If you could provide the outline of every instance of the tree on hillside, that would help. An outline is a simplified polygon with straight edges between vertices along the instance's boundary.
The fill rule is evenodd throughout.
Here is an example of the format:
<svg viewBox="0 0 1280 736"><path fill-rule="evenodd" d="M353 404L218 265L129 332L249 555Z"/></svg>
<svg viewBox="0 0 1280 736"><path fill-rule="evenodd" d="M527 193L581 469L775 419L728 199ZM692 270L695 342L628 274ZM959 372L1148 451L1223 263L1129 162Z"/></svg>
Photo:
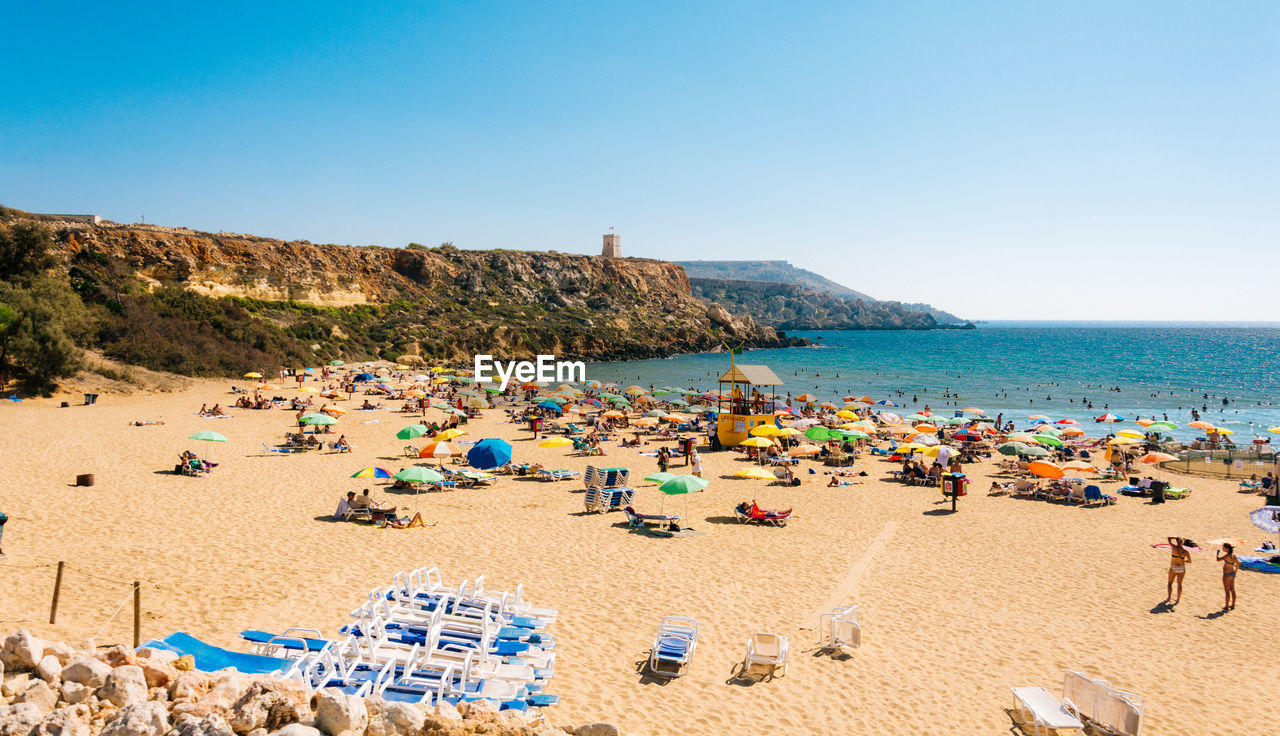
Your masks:
<svg viewBox="0 0 1280 736"><path fill-rule="evenodd" d="M19 368L34 390L47 394L56 384L57 379L74 375L82 365L82 352L76 344L76 338L83 338L91 327L83 303L62 277L48 272L55 262L51 253L52 239L47 228L35 223L19 222L9 226L0 226L0 377L6 384Z"/></svg>

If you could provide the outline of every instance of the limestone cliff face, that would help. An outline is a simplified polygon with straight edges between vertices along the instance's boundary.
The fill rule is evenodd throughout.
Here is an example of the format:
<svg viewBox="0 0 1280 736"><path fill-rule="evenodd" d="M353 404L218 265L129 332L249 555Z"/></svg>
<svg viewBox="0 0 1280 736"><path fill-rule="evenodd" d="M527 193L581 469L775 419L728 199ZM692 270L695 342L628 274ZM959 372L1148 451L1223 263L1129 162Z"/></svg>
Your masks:
<svg viewBox="0 0 1280 736"><path fill-rule="evenodd" d="M408 325L395 348L456 358L472 350L488 351L495 344L515 355L554 350L569 356L591 358L647 357L713 349L722 338L746 342L748 346L778 346L789 343L747 317L695 300L683 268L671 263L645 259L619 259L546 252L458 250L452 247L399 249L374 246L350 247L152 226L50 222L69 264L83 262L85 253L150 288L170 284L213 297L231 296L270 302L341 308L368 307L399 314L397 326ZM262 306L263 316L284 325L292 318ZM347 329L335 323L336 335Z"/></svg>

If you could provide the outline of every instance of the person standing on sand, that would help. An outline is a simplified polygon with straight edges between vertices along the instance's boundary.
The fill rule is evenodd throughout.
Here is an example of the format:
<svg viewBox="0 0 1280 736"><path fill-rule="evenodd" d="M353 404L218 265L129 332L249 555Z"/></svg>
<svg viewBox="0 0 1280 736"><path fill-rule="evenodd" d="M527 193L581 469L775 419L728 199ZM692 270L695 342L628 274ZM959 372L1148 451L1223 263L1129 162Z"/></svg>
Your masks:
<svg viewBox="0 0 1280 736"><path fill-rule="evenodd" d="M658 450L657 461L660 472L668 472L669 462L669 456L666 447L663 447Z"/></svg>
<svg viewBox="0 0 1280 736"><path fill-rule="evenodd" d="M2 539L4 526L8 519L8 516L4 512L0 512L0 543L2 543ZM0 557L3 557L4 555L2 544L0 544Z"/></svg>
<svg viewBox="0 0 1280 736"><path fill-rule="evenodd" d="M1191 556L1189 550L1185 547L1183 538L1169 536L1168 541L1171 548L1171 561L1168 576L1168 591L1165 603L1172 602L1175 606L1180 600L1186 568L1191 563ZM1173 588L1176 580L1177 586L1177 599L1173 599Z"/></svg>
<svg viewBox="0 0 1280 736"><path fill-rule="evenodd" d="M1225 597L1223 610L1234 610L1236 602L1235 582L1237 573L1240 568L1240 561L1234 554L1234 546L1229 543L1223 543L1221 551L1216 554L1216 560L1223 562L1223 582Z"/></svg>
<svg viewBox="0 0 1280 736"><path fill-rule="evenodd" d="M700 454L695 447L691 452L690 456L692 467L692 474L696 477L702 478L702 462Z"/></svg>

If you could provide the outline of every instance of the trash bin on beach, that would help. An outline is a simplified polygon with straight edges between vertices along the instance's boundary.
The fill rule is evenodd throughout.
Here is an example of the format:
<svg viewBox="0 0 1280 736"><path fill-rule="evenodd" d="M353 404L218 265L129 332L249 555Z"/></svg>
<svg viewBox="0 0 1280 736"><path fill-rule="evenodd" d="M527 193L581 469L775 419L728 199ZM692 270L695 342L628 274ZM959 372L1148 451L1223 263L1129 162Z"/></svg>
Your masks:
<svg viewBox="0 0 1280 736"><path fill-rule="evenodd" d="M84 393L84 405L91 405L95 404L99 394L95 393Z"/></svg>

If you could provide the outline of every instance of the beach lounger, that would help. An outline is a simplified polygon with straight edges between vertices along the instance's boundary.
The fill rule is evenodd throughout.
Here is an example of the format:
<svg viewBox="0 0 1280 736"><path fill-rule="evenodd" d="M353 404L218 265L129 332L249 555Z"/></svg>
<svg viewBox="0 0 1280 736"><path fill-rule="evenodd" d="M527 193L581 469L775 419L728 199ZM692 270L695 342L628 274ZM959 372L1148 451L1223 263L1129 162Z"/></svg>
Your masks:
<svg viewBox="0 0 1280 736"><path fill-rule="evenodd" d="M678 523L681 517L677 515L665 515L643 514L635 511L632 506L627 505L624 509L628 519L629 527L636 529L642 528L647 524L654 524L660 527L670 528Z"/></svg>
<svg viewBox="0 0 1280 736"><path fill-rule="evenodd" d="M538 469L537 474L538 478L543 481L553 481L568 480L581 474L577 472L565 469Z"/></svg>
<svg viewBox="0 0 1280 736"><path fill-rule="evenodd" d="M1036 735L1064 729L1083 729L1088 725L1095 731L1122 736L1140 736L1145 707L1140 696L1114 688L1104 680L1091 678L1079 672L1067 671L1064 676L1063 696L1061 701L1046 689L1039 687L1012 688L1015 707L1023 724L1030 722Z"/></svg>
<svg viewBox="0 0 1280 736"><path fill-rule="evenodd" d="M608 488L588 487L584 499L584 507L587 512L600 513L616 510L629 506L632 502L634 490L629 488Z"/></svg>
<svg viewBox="0 0 1280 736"><path fill-rule="evenodd" d="M1049 736L1050 732L1065 729L1083 730L1084 724L1078 714L1073 712L1046 689L1041 687L1017 687L1012 689L1014 704L1019 713L1021 724L1032 723L1036 736Z"/></svg>
<svg viewBox="0 0 1280 736"><path fill-rule="evenodd" d="M747 643L746 654L742 666L744 674L750 671L752 667L757 665L768 668L768 675L780 674L785 676L788 665L788 642L785 636L767 633L754 633Z"/></svg>
<svg viewBox="0 0 1280 736"><path fill-rule="evenodd" d="M1084 487L1085 504L1088 505L1095 501L1107 505L1114 504L1115 500L1114 496L1104 494L1099 486L1090 484Z"/></svg>
<svg viewBox="0 0 1280 736"><path fill-rule="evenodd" d="M599 468L588 465L583 476L584 486L589 487L593 486L603 488L609 488L626 486L629 478L629 469L623 468Z"/></svg>
<svg viewBox="0 0 1280 736"><path fill-rule="evenodd" d="M284 675L294 669L296 660L236 652L209 645L184 632L176 632L159 641L153 640L143 645L175 652L180 656L189 654L193 657L196 669L207 672L214 672L232 667L243 674L277 674Z"/></svg>
<svg viewBox="0 0 1280 736"><path fill-rule="evenodd" d="M859 648L861 643L861 630L858 613L858 607L854 605L843 605L819 615L819 644L821 648L830 651L840 650L846 648Z"/></svg>
<svg viewBox="0 0 1280 736"><path fill-rule="evenodd" d="M754 500L749 504L744 502L734 507L734 515L740 523L747 523L752 522L765 525L785 526L792 515L792 509L779 510L775 509L761 509Z"/></svg>
<svg viewBox="0 0 1280 736"><path fill-rule="evenodd" d="M698 633L698 624L695 619L678 616L666 616L662 620L652 646L648 666L649 670L656 675L671 678L683 676L688 672L697 643Z"/></svg>

